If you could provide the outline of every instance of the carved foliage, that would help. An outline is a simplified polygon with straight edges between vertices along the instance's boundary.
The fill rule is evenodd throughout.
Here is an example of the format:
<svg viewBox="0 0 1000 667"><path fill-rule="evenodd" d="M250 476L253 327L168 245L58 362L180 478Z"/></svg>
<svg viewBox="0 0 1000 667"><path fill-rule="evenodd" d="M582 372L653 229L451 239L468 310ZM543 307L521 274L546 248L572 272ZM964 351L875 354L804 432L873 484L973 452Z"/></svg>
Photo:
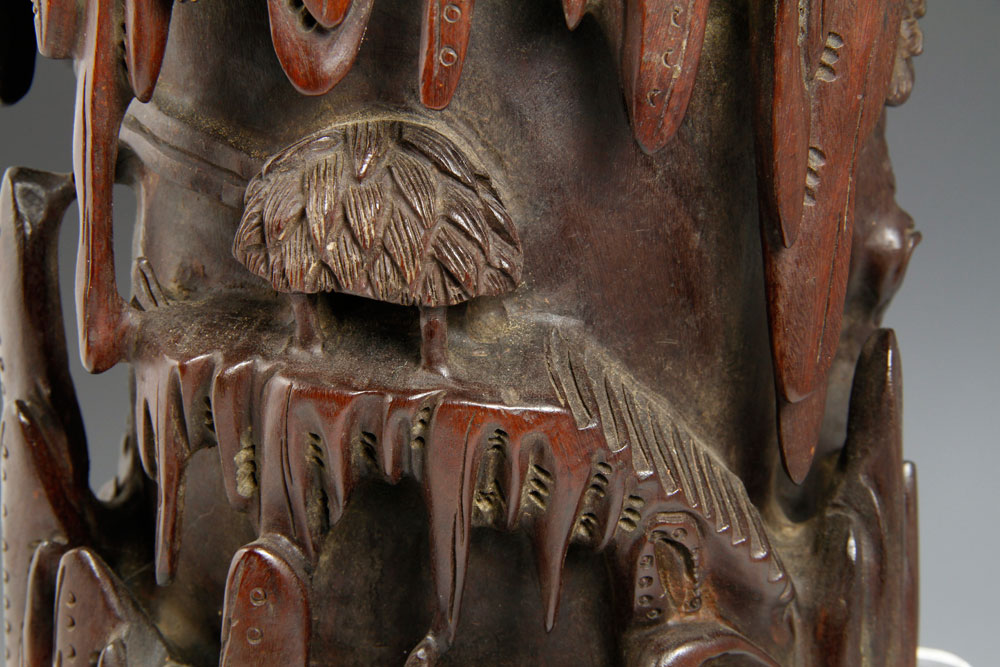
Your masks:
<svg viewBox="0 0 1000 667"><path fill-rule="evenodd" d="M518 285L522 262L520 244L514 224L487 177L477 173L462 152L449 139L426 127L393 122L370 122L342 127L308 137L270 159L247 188L245 212L234 243L234 255L253 272L269 281L278 291L311 293L335 290L404 305L439 306L457 304L475 296L503 294Z"/></svg>

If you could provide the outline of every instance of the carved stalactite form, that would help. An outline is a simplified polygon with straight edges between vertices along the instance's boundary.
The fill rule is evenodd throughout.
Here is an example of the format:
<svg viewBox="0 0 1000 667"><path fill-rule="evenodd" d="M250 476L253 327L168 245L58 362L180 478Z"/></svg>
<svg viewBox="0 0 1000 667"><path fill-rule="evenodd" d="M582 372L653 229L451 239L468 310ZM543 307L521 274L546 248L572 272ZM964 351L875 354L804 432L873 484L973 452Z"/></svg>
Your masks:
<svg viewBox="0 0 1000 667"><path fill-rule="evenodd" d="M420 86L421 100L430 109L442 109L447 107L458 86L470 38L474 0L424 0L425 4L420 51Z"/></svg>
<svg viewBox="0 0 1000 667"><path fill-rule="evenodd" d="M657 0L629 0L626 20L622 66L622 77L635 137L645 152L652 153L663 147L675 133L685 116L694 85L705 32L709 0L674 0L668 3Z"/></svg>
<svg viewBox="0 0 1000 667"><path fill-rule="evenodd" d="M588 0L563 0L563 5L564 13L568 27L572 30L576 28L579 24L586 12L589 4Z"/></svg>
<svg viewBox="0 0 1000 667"><path fill-rule="evenodd" d="M209 430L211 422L206 419L203 388L215 369L212 357L199 357L179 364L164 359L160 368L139 368L136 373L135 422L141 430L140 452L143 468L157 483L157 498L155 574L158 584L166 585L173 579L181 546L180 527L187 464L192 454L202 447L214 445L214 433Z"/></svg>
<svg viewBox="0 0 1000 667"><path fill-rule="evenodd" d="M353 0L345 14L341 14L343 3L333 0L323 3L321 15L330 22L339 14L343 18L330 27L325 27L302 1L268 0L271 35L276 54L288 78L298 91L307 95L321 95L332 89L349 71L355 59L367 26L374 0ZM309 6L320 4L312 1Z"/></svg>
<svg viewBox="0 0 1000 667"><path fill-rule="evenodd" d="M550 377L552 397L538 404L506 405L461 389L422 388L416 363L399 376L399 388L367 389L325 367L336 358L317 363L297 356L258 357L260 349L272 349L266 330L247 330L245 343L213 351L214 340L231 340L223 301L216 301L220 323L204 330L203 352L187 358L160 346L176 344L151 329L140 338L161 364L138 360L137 411L149 412L144 467L159 481L157 567L169 562L179 528L184 464L192 450L217 442L228 498L253 517L266 552L275 550L272 536L285 536L279 558L298 574L278 577L294 590L300 580L314 599L310 578L326 535L337 523L360 481L373 477L395 483L408 476L421 483L428 513L435 612L428 633L410 654L410 664L431 663L455 641L468 567L470 540L476 517L492 516L487 525L528 531L534 545L545 627L551 629L557 617L565 558L570 544L607 545L621 556L617 570L623 581L634 581L635 553L655 517L681 512L701 540L691 547L703 564L711 560L713 568L699 569L696 616L638 618L656 634L670 635L676 624L733 617L739 603L731 593L733 581L752 582L759 595L751 629L722 626L727 636L769 628L796 595L757 512L738 479L672 416L668 405L580 335L552 332L542 377ZM237 628L236 617L258 616L263 639L285 630L233 592L223 627ZM154 310L146 325L169 324L184 304ZM764 633L775 638L764 654L787 652L790 637L780 629ZM232 634L226 650L236 665L246 638ZM507 500L487 516L480 509L500 498ZM231 569L230 590L246 588ZM501 474L495 457L511 463Z"/></svg>
<svg viewBox="0 0 1000 667"><path fill-rule="evenodd" d="M163 60L167 39L173 0L126 0L124 5L125 27L125 61L129 80L135 97L143 103L151 99Z"/></svg>
<svg viewBox="0 0 1000 667"><path fill-rule="evenodd" d="M765 270L773 355L778 392L778 425L785 467L794 481L801 482L808 472L817 445L824 407L826 378L837 348L849 266L858 155L881 112L889 81L902 10L902 0L802 4L796 0L780 0L776 5L760 1L754 11L754 57L758 89L757 118Z"/></svg>

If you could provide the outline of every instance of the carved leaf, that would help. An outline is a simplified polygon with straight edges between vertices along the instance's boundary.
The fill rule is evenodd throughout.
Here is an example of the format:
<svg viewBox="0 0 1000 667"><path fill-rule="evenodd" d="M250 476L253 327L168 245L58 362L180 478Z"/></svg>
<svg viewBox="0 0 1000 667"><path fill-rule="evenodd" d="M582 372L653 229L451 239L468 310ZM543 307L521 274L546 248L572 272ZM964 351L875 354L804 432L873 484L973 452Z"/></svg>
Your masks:
<svg viewBox="0 0 1000 667"><path fill-rule="evenodd" d="M369 249L374 242L378 223L378 216L382 209L383 197L381 186L377 183L370 183L355 187L348 187L345 205L345 215L351 230L363 249Z"/></svg>
<svg viewBox="0 0 1000 667"><path fill-rule="evenodd" d="M403 142L415 148L434 163L443 171L453 176L469 187L474 187L474 177L473 170L467 159L453 143L442 135L422 126L407 125L402 128L401 137Z"/></svg>
<svg viewBox="0 0 1000 667"><path fill-rule="evenodd" d="M308 170L303 183L303 187L307 194L306 215L313 241L319 249L324 247L335 222L337 211L336 184L340 180L342 163L336 152L332 157L319 161L312 169Z"/></svg>
<svg viewBox="0 0 1000 667"><path fill-rule="evenodd" d="M327 254L323 260L329 265L344 291L350 290L357 283L361 270L362 256L361 249L350 235L346 233L340 233L335 241L331 242L327 247Z"/></svg>
<svg viewBox="0 0 1000 667"><path fill-rule="evenodd" d="M280 291L309 292L337 290L400 304L432 306L452 305L476 296L502 294L517 286L523 261L516 228L487 176L477 175L470 162L451 141L430 129L387 122L377 122L328 130L296 142L267 161L261 174L248 185L245 212L234 243L234 256Z"/></svg>
<svg viewBox="0 0 1000 667"><path fill-rule="evenodd" d="M409 217L401 208L397 208L394 212L384 238L384 244L388 255L402 271L403 279L407 285L414 282L418 276L420 256L422 252L422 228Z"/></svg>
<svg viewBox="0 0 1000 667"><path fill-rule="evenodd" d="M433 246L434 256L459 284L463 286L467 292L475 294L478 282L478 270L468 247L452 228L445 227L438 232L435 238Z"/></svg>
<svg viewBox="0 0 1000 667"><path fill-rule="evenodd" d="M426 168L416 160L402 153L396 162L391 166L390 170L397 185L410 205L419 216L425 227L429 227L433 224L434 214L433 198L434 190L431 178Z"/></svg>
<svg viewBox="0 0 1000 667"><path fill-rule="evenodd" d="M364 122L350 127L347 132L348 140L351 146L353 162L356 176L360 180L364 179L370 169L387 147L386 136L386 123L380 122Z"/></svg>
<svg viewBox="0 0 1000 667"><path fill-rule="evenodd" d="M303 194L294 175L282 174L278 180L276 186L264 202L263 213L264 228L266 241L269 246L282 241L290 230L297 226L303 215Z"/></svg>

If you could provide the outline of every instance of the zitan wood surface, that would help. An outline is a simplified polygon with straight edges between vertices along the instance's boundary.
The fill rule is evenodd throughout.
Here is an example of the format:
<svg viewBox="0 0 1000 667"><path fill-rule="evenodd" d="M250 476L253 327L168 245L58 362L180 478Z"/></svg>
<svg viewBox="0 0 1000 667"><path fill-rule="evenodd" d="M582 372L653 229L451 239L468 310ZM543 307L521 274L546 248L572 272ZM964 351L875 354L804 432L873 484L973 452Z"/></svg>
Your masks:
<svg viewBox="0 0 1000 667"><path fill-rule="evenodd" d="M4 441L3 506L34 496L41 511L5 520L5 589L20 636L8 661L186 664L500 663L686 665L731 658L754 664L913 664L916 611L915 477L901 459L899 354L892 332L877 327L918 237L893 200L880 119L884 103L906 98L910 57L919 51L919 2L612 0L490 3L386 0L169 3L165 0L38 0L35 27L42 52L76 60L79 85L73 171L81 215L77 290L82 359L95 372L126 360L132 366L134 415L124 443L122 473L109 494L96 499L86 487L86 446L66 368L58 301L32 299L29 284L57 294L53 232L72 192L67 178L13 169L0 194L3 318ZM111 191L116 178L141 193L131 299L119 295L114 279ZM854 235L857 209L875 222ZM904 241L897 250L878 245L887 233Z"/></svg>

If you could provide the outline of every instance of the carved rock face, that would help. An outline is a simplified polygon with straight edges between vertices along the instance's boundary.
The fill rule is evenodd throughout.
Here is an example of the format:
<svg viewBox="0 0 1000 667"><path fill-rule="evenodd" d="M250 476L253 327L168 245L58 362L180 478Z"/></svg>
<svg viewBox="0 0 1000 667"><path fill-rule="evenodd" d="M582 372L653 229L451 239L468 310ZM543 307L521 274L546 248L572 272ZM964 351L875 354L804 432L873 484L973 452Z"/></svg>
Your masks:
<svg viewBox="0 0 1000 667"><path fill-rule="evenodd" d="M75 186L81 192L80 317L84 356L96 370L126 359L134 372L134 419L126 444L128 473L109 504L88 494L82 437L62 367L38 362L61 355L56 301L28 297L30 290L59 294L49 248L70 181L20 172L7 177L0 198L3 304L17 318L2 320L5 358L31 359L42 380L15 364L4 426L19 493L49 498L49 512L14 517L14 596L27 599L22 656L30 663L97 655L109 663L146 655L195 664L241 665L289 660L341 664L693 664L736 657L760 664L824 664L865 654L899 665L914 641L913 478L900 461L898 353L892 334L873 331L910 253L879 250L879 234L913 240L906 217L894 212L881 128L869 139L888 87L894 46L901 59L919 49L917 34L896 42L902 0L875 3L519 0L479 3L473 25L471 0L218 0L169 4L144 0L48 1L38 12L44 49L77 57L82 78ZM132 301L117 295L110 245L112 166L141 192ZM845 290L852 308L830 402L846 413L847 375L857 378L841 458L811 467ZM415 358L416 312L398 305L421 305L421 336L450 328L447 377ZM311 294L321 346L298 348L286 300L277 293ZM846 283L854 202L877 223L858 238L854 282ZM107 608L73 634L79 590ZM837 433L818 451L832 457L843 444Z"/></svg>

